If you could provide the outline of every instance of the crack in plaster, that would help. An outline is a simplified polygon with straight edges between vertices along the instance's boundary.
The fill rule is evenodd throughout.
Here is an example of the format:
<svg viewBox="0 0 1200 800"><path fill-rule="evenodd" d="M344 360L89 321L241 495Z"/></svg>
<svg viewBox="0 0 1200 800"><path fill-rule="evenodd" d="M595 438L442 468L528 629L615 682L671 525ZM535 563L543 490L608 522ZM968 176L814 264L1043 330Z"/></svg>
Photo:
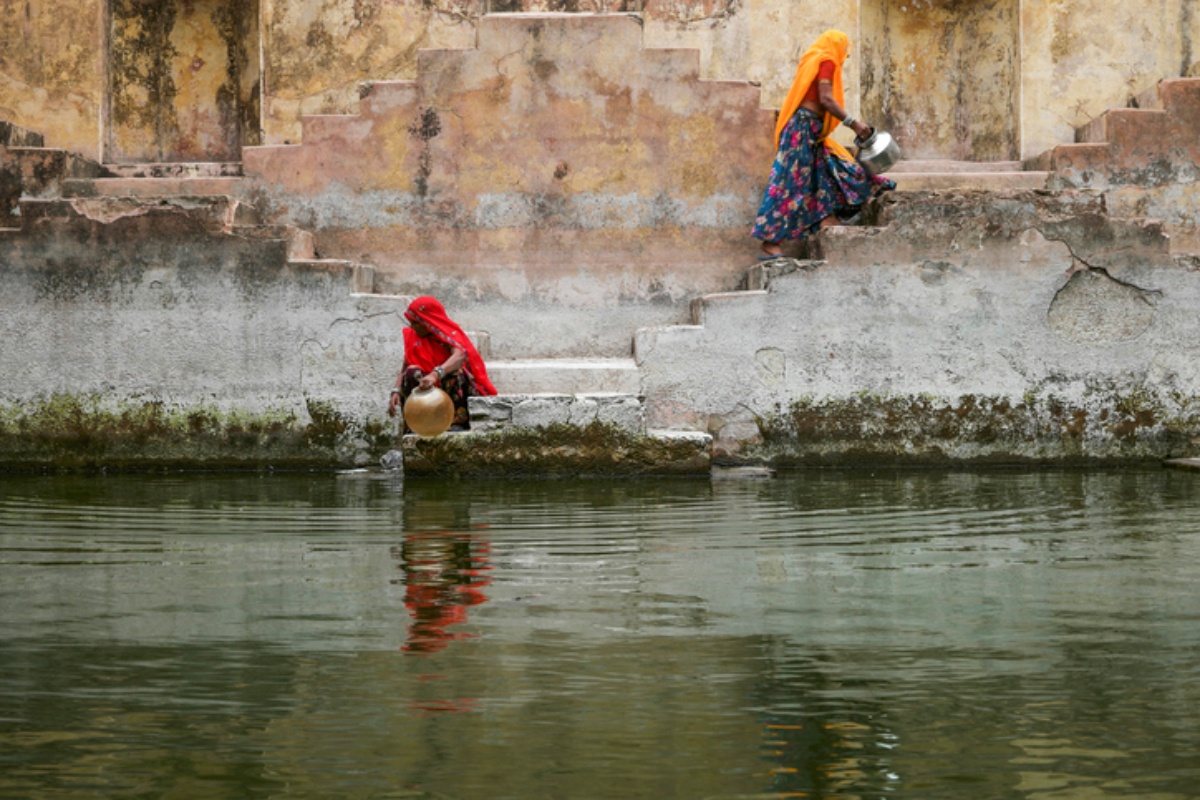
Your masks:
<svg viewBox="0 0 1200 800"><path fill-rule="evenodd" d="M1160 290L1143 288L1132 282L1115 277L1104 267L1093 264L1078 254L1070 242L1063 238L1054 238L1047 236L1044 231L1036 227L1030 228L1040 235L1045 241L1061 244L1066 248L1072 260L1072 265L1067 271L1068 279L1077 273L1087 271L1100 275L1123 287L1135 290L1140 294L1144 302L1153 307L1155 303L1148 298L1161 298L1164 293ZM1113 252L1128 251L1128 247ZM1066 287L1059 290L1060 294Z"/></svg>

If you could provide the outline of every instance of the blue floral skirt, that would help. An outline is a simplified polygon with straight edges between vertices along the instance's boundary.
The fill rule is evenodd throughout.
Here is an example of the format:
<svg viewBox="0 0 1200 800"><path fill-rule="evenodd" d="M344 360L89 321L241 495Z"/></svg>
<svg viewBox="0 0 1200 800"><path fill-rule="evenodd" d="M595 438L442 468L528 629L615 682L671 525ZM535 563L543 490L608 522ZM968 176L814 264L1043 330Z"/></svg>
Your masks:
<svg viewBox="0 0 1200 800"><path fill-rule="evenodd" d="M848 163L830 154L819 139L823 124L822 116L802 107L796 111L782 132L779 147L752 233L753 237L770 243L798 239L816 231L822 220L831 215L849 216L865 203L873 192L895 189L895 182L879 176L870 176L858 162Z"/></svg>

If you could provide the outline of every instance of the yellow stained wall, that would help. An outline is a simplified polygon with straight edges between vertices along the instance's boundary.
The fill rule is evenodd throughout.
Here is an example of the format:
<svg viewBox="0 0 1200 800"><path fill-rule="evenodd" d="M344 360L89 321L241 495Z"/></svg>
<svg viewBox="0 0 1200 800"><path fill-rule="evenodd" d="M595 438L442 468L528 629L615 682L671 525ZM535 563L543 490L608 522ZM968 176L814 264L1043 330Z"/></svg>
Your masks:
<svg viewBox="0 0 1200 800"><path fill-rule="evenodd" d="M275 144L299 141L301 115L357 112L360 84L367 81L415 78L417 52L422 49L474 47L479 0L262 0L265 44L264 144Z"/></svg>
<svg viewBox="0 0 1200 800"><path fill-rule="evenodd" d="M103 102L104 48L103 26L104 6L94 0L25 0L21 2L0 2L0 119L45 135L48 145L66 148L93 158L99 156L101 133L100 115Z"/></svg>
<svg viewBox="0 0 1200 800"><path fill-rule="evenodd" d="M257 3L244 0L110 0L108 64L109 114L105 160L112 163L240 161L241 147L260 143L259 75L260 69Z"/></svg>
<svg viewBox="0 0 1200 800"><path fill-rule="evenodd" d="M1200 0L1037 0L1024 0L1022 11L1022 116L1024 155L1035 156L1057 144L1073 142L1074 130L1110 108L1125 106L1129 99L1168 77L1200 77Z"/></svg>
<svg viewBox="0 0 1200 800"><path fill-rule="evenodd" d="M945 0L862 0L860 110L864 119L893 133L908 158L983 161L1005 161L1019 158L1019 81L1020 59L1019 0L976 0L972 2L952 2Z"/></svg>
<svg viewBox="0 0 1200 800"><path fill-rule="evenodd" d="M701 73L706 78L748 79L762 84L764 106L777 106L789 87L799 54L825 27L846 29L856 46L846 74L850 110L896 130L911 156L986 159L1035 156L1054 145L1073 140L1074 128L1167 77L1200 76L1200 0L867 0L642 0L646 46L695 48L700 51ZM297 141L301 114L356 112L360 82L414 78L418 49L473 47L482 0L261 0L263 82L259 122L262 143ZM107 99L109 0L12 0L0 3L0 118L44 134L48 144L98 158L112 130L104 116ZM572 9L631 7L630 0L491 0L491 8Z"/></svg>

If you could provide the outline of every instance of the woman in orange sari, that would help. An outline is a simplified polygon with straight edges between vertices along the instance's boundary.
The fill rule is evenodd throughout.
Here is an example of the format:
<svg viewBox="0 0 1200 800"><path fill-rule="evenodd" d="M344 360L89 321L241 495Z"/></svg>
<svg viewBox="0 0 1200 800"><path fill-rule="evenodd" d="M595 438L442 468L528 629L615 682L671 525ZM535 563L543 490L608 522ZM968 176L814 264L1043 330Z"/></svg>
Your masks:
<svg viewBox="0 0 1200 800"><path fill-rule="evenodd" d="M488 377L484 361L462 328L447 315L441 303L433 297L423 296L413 299L404 314L410 326L404 329L404 360L389 399L388 414L392 417L415 388L428 389L438 384L450 396L454 406L454 418L450 430L469 430L468 400L469 396L498 394ZM411 432L405 424L405 433Z"/></svg>
<svg viewBox="0 0 1200 800"><path fill-rule="evenodd" d="M802 55L793 84L779 114L775 131L777 154L751 236L762 240L763 260L781 257L783 241L802 238L825 226L840 224L840 220L855 215L874 192L896 188L894 182L878 176L871 176L831 134L841 123L849 126L859 138L870 134L871 127L849 116L844 107L842 67L849 54L849 37L841 31L828 30Z"/></svg>

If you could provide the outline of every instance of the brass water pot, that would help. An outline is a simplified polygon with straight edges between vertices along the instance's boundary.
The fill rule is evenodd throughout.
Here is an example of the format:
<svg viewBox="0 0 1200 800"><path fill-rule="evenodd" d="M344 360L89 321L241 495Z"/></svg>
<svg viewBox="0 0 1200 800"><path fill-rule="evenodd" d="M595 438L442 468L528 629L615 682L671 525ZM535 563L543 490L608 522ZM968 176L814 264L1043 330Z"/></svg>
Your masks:
<svg viewBox="0 0 1200 800"><path fill-rule="evenodd" d="M412 431L422 436L429 437L437 436L447 430L453 421L454 415L454 407L450 396L439 387L432 387L427 390L415 389L404 403L403 410L404 421Z"/></svg>

